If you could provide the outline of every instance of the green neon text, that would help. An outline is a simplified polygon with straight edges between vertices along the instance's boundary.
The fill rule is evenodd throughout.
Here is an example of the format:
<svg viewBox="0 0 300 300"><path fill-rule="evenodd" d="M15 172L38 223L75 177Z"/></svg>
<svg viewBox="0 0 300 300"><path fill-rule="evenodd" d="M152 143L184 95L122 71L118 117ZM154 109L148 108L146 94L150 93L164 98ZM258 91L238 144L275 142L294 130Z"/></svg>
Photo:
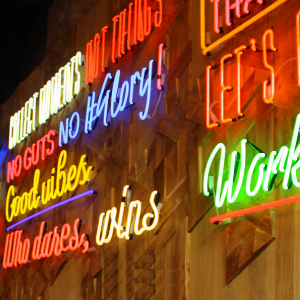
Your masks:
<svg viewBox="0 0 300 300"><path fill-rule="evenodd" d="M300 188L300 182L297 177L297 171L300 167L300 159L298 158L300 154L300 145L298 141L300 122L300 113L296 119L290 147L282 146L279 151L272 151L269 156L268 162L266 163L266 153L259 153L254 156L246 174L246 146L248 142L246 139L241 140L240 153L233 151L230 159L228 179L223 181L225 164L226 148L223 143L219 143L212 152L207 162L204 174L204 195L209 196L211 188L209 185L209 177L211 166L215 158L220 157L216 189L215 194L215 205L221 208L226 198L228 203L233 203L237 198L240 192L244 189L247 195L253 197L261 190L266 191L270 190L279 171L283 176L283 180L282 185L285 190L289 189L292 184ZM258 175L252 176L255 170ZM253 153L253 149L250 151ZM243 188L243 183L245 183Z"/></svg>

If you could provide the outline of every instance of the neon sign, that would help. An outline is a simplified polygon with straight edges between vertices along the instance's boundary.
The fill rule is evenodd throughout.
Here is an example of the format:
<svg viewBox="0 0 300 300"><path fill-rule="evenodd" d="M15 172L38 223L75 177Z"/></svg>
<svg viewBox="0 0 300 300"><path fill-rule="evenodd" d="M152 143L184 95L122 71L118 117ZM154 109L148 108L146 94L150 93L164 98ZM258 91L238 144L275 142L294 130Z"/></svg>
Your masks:
<svg viewBox="0 0 300 300"><path fill-rule="evenodd" d="M53 168L51 178L41 184L41 193L38 192L40 175L40 170L36 169L34 174L33 185L29 192L24 192L21 196L15 194L15 188L12 184L8 190L6 198L6 220L9 222L20 214L24 214L28 211L38 208L40 204L45 205L50 201L62 196L69 191L73 191L80 185L86 184L89 180L91 172L93 168L92 166L87 167L86 155L82 155L78 166L72 165L67 173L63 169L65 168L67 157L67 153L64 149L60 154L58 159L57 168ZM56 179L54 178L56 173ZM11 201L9 200L13 197Z"/></svg>
<svg viewBox="0 0 300 300"><path fill-rule="evenodd" d="M24 152L23 160L21 155L17 155L12 161L7 163L7 177L6 181L8 183L16 177L20 176L23 166L25 170L29 170L33 165L37 165L40 159L45 160L47 156L49 156L53 154L55 148L55 144L51 137L56 135L52 128L49 132L35 143L33 143L31 147L27 147ZM47 147L46 145L47 142Z"/></svg>
<svg viewBox="0 0 300 300"><path fill-rule="evenodd" d="M35 93L25 104L20 110L10 117L9 134L9 144L8 146L10 150L15 147L19 143L25 139L32 131L36 130L36 100L38 96L38 93Z"/></svg>
<svg viewBox="0 0 300 300"><path fill-rule="evenodd" d="M39 260L46 257L48 258L52 256L52 255L59 256L64 252L69 251L74 251L83 246L82 253L86 253L89 248L89 238L87 234L83 233L79 235L81 224L81 220L77 218L74 223L73 228L74 232L72 235L70 225L66 223L62 227L60 232L58 226L55 226L53 231L46 232L46 224L44 220L40 226L39 235L34 238L32 250L32 260ZM30 241L27 237L22 243L21 236L23 231L21 230L7 234L6 238L3 262L3 267L4 269L28 263L30 245Z"/></svg>
<svg viewBox="0 0 300 300"><path fill-rule="evenodd" d="M242 17L240 5L243 3L243 0L235 0L235 2L234 3L230 5L230 0L225 0L225 17L226 25L229 27L233 25L230 19L231 19L231 11L235 9L235 13L236 17L240 18ZM219 26L220 22L219 17L219 4L220 0L210 0L212 4L213 2L214 4L214 29L216 33L220 33L220 29ZM244 4L243 9L244 14L248 14L250 13L249 8L249 3L254 1L252 0L245 0ZM263 0L256 0L256 3L263 5Z"/></svg>
<svg viewBox="0 0 300 300"><path fill-rule="evenodd" d="M119 88L120 70L117 70L114 80L110 72L106 74L97 102L95 102L95 91L88 97L85 122L85 134L93 130L93 124L98 117L103 113L103 124L108 127L107 117L108 119L108 104L110 98L111 102L110 108L111 112L111 117L115 118L119 112L122 112L126 108L127 100L129 105L133 105L133 93L134 87L139 79L139 93L140 97L146 96L146 102L144 111L139 112L139 116L141 120L145 119L148 113L151 95L151 81L153 78L153 66L154 60L150 60L148 68L144 67L141 73L137 71L130 77L130 83L125 80L122 84L118 101L117 100L117 92ZM111 90L106 86L109 85L113 79L113 85ZM146 74L148 75L146 79Z"/></svg>
<svg viewBox="0 0 300 300"><path fill-rule="evenodd" d="M298 180L297 173L300 166L300 161L298 158L300 154L300 144L298 144L298 134L300 127L300 113L296 119L294 130L291 141L290 148L286 146L282 146L279 151L273 151L270 153L268 163L265 162L266 154L245 139L241 140L241 154L234 150L231 154L229 175L229 179L223 183L223 178L226 153L226 149L224 144L220 143L213 150L207 162L204 174L204 188L203 192L205 196L209 196L209 177L211 166L218 152L220 152L220 160L215 199L215 205L219 207L223 206L226 198L228 203L233 203L237 198L242 189L243 182L245 185L245 191L248 196L255 196L260 190L267 191L271 190L274 184L275 179L279 172L283 174L283 180L282 187L286 190L290 188L292 184L297 187L300 187L300 181ZM254 157L250 165L246 177L246 145L249 145L258 152ZM256 179L253 175L255 169L259 171ZM235 183L235 178L237 175L237 182Z"/></svg>
<svg viewBox="0 0 300 300"><path fill-rule="evenodd" d="M220 64L213 67L209 64L206 68L206 127L210 129L221 125L221 123L233 122L242 119L244 115L241 111L241 63L241 57L247 49L257 52L255 39L251 39L249 47L242 45L234 50L235 58L236 56L237 72L237 115L233 118L226 118L224 113L225 109L225 92L230 92L234 89L232 86L225 84L225 63L233 59L234 58L233 54L229 53L223 56L220 60ZM270 71L271 79L263 81L263 87L262 91L264 102L268 104L273 102L275 91L275 74L274 67L267 62L267 54L269 51L276 52L277 50L274 45L274 33L271 29L267 29L263 35L262 40L262 50L264 66ZM220 123L215 117L212 124L210 119L212 118L211 107L217 102L211 103L211 69L217 69L220 65ZM269 38L270 48L267 44L267 38ZM269 85L271 89L267 89Z"/></svg>
<svg viewBox="0 0 300 300"><path fill-rule="evenodd" d="M50 206L31 215L9 226L8 226L6 230L9 231L19 225L25 222L43 214L56 208L71 202L81 198L85 196L94 194L96 192L93 190L88 190L84 192L67 199L59 202Z"/></svg>
<svg viewBox="0 0 300 300"><path fill-rule="evenodd" d="M277 50L274 45L274 34L273 30L269 29L268 31L267 29L263 35L263 40L262 38L263 44L263 50L262 48L263 54L263 59L264 65L271 73L271 80L264 80L263 85L263 98L265 103L270 103L272 102L274 98L275 88L275 74L274 67L267 62L267 54L268 50L274 52L278 51ZM267 94L267 85L271 84L271 95L268 99ZM267 47L267 41L266 41L268 36L269 36L270 42L270 48Z"/></svg>
<svg viewBox="0 0 300 300"><path fill-rule="evenodd" d="M81 52L77 52L65 66L60 68L58 72L41 88L39 93L35 93L25 104L25 106L10 118L9 133L9 149L13 148L27 137L32 131L36 129L36 105L37 99L39 96L39 119L38 117L39 124L44 124L49 118L51 116L55 114L74 98L80 92L80 74L79 67L82 63L81 58Z"/></svg>
<svg viewBox="0 0 300 300"><path fill-rule="evenodd" d="M220 38L211 44L207 45L206 38L206 29L205 22L206 24L205 4L206 0L200 0L200 27L201 35L200 42L203 54L206 55L215 48L246 28L278 7L282 4L288 0L278 0L273 3L256 15ZM243 2L240 0L236 0L231 6L229 0L226 0L226 25L231 26L230 16L227 12L235 8L237 18L240 15L240 4ZM214 16L215 14L214 23L214 28L215 32L220 33L219 25L220 21L219 20L218 3L221 0L212 0L209 2L214 3ZM246 14L248 14L248 4L253 1L245 0L243 9ZM262 0L257 0L257 4L261 4Z"/></svg>
<svg viewBox="0 0 300 300"><path fill-rule="evenodd" d="M119 215L117 220L117 208L115 207L105 213L101 213L99 217L96 239L96 244L101 245L105 243L109 243L112 238L113 233L115 228L117 236L121 239L122 238L129 240L131 232L137 235L141 234L145 231L150 231L154 229L158 223L159 217L159 212L157 208L158 196L157 190L152 192L149 200L153 213L146 213L143 217L142 221L142 225L139 229L139 225L141 216L141 208L142 204L139 200L131 201L129 203L127 219L126 224L126 228L122 226L124 210L125 208L125 199L129 186L127 185L123 188L122 201L120 205ZM134 209L136 209L136 215L134 215ZM148 219L150 221L148 225L147 223Z"/></svg>
<svg viewBox="0 0 300 300"><path fill-rule="evenodd" d="M297 14L296 19L296 24L297 40L297 58L298 64L297 62L298 78L298 85L300 88L300 10Z"/></svg>
<svg viewBox="0 0 300 300"><path fill-rule="evenodd" d="M158 4L158 10L152 15L151 10L151 6L148 6L147 0L142 1L140 0L134 0L134 2L129 3L128 9L126 8L112 18L113 25L112 26L112 37L111 60L113 63L117 63L118 58L122 58L128 52L125 50L132 50L134 45L136 45L144 41L145 37L151 33L151 25L154 24L154 27L160 27L162 22L162 0L155 0ZM94 78L98 77L99 71L100 45L102 42L101 55L101 71L106 73L105 57L108 57L105 54L105 33L109 30L109 26L104 26L101 31L102 33L102 38L99 33L95 34L94 39L89 41L86 45L86 74L85 81L87 85L94 82Z"/></svg>

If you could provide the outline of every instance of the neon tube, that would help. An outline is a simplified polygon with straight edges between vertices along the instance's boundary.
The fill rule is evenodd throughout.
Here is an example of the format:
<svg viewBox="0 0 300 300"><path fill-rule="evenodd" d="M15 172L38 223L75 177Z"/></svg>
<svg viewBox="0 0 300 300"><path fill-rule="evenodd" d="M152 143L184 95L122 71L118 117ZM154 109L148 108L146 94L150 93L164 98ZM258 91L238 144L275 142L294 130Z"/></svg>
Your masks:
<svg viewBox="0 0 300 300"><path fill-rule="evenodd" d="M297 38L297 50L298 66L297 64L298 68L298 85L300 88L300 10L297 14L296 21Z"/></svg>
<svg viewBox="0 0 300 300"><path fill-rule="evenodd" d="M104 26L101 31L102 31L102 45L101 62L101 71L105 73L106 72L105 65L105 34L109 29L109 27L108 26Z"/></svg>
<svg viewBox="0 0 300 300"><path fill-rule="evenodd" d="M128 23L127 44L127 48L128 50L132 50L131 45L131 27L132 11L133 3L131 3L129 4L128 13Z"/></svg>
<svg viewBox="0 0 300 300"><path fill-rule="evenodd" d="M263 45L263 61L264 65L271 73L271 78L270 83L269 82L269 80L264 80L263 85L263 99L265 103L272 103L274 98L275 88L275 74L274 67L267 63L267 53L268 49L266 43L267 36L270 35L270 50L274 52L278 51L277 50L274 45L274 34L273 30L269 29L264 32L262 41ZM271 95L268 99L267 94L267 85L271 84Z"/></svg>
<svg viewBox="0 0 300 300"><path fill-rule="evenodd" d="M157 88L158 90L162 90L163 88L161 84L162 67L162 62L163 50L164 44L162 43L160 43L159 47L158 58L157 75L158 75L157 84Z"/></svg>
<svg viewBox="0 0 300 300"><path fill-rule="evenodd" d="M215 123L210 124L210 81L211 65L208 65L206 68L206 126L208 129L213 128L218 126L218 123L215 122Z"/></svg>
<svg viewBox="0 0 300 300"><path fill-rule="evenodd" d="M221 221L225 219L232 218L260 211L285 205L288 204L300 201L300 195L296 196L295 196L279 200L264 204L233 212L225 214L224 214L210 218L209 220L211 224L220 224Z"/></svg>
<svg viewBox="0 0 300 300"><path fill-rule="evenodd" d="M219 10L218 8L220 0L210 0L213 4L214 2L214 29L216 33L220 33L219 24Z"/></svg>
<svg viewBox="0 0 300 300"><path fill-rule="evenodd" d="M206 31L205 26L205 0L201 0L200 5L200 20L201 36L200 41L203 54L205 55L210 51L217 47L219 45L226 41L252 24L282 4L288 0L279 0L274 3L247 21L240 26L230 32L207 47L206 48L205 35Z"/></svg>
<svg viewBox="0 0 300 300"><path fill-rule="evenodd" d="M38 212L19 221L9 226L6 230L9 231L15 227L25 222L34 218L58 207L73 201L88 195L94 194L94 190L89 190L87 191L82 193L65 200L62 201L46 208Z"/></svg>
<svg viewBox="0 0 300 300"><path fill-rule="evenodd" d="M234 56L230 53L228 53L221 58L220 63L220 68L221 92L221 106L220 111L221 109L220 118L222 123L232 122L231 121L233 120L230 118L224 119L224 92L226 91L230 92L233 88L232 86L228 86L224 85L224 64L226 60L231 58Z"/></svg>
<svg viewBox="0 0 300 300"><path fill-rule="evenodd" d="M238 116L243 116L243 114L241 111L241 57L244 52L242 51L248 48L244 45L242 45L234 50L235 55L236 53L237 59L237 73L238 91L237 108L237 112Z"/></svg>

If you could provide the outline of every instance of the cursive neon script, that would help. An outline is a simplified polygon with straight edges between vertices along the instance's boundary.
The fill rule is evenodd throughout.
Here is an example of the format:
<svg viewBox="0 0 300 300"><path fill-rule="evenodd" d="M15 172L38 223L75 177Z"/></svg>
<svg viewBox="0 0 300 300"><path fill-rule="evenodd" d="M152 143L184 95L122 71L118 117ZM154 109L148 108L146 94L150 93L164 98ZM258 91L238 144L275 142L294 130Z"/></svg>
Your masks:
<svg viewBox="0 0 300 300"><path fill-rule="evenodd" d="M215 198L215 206L220 207L223 205L226 197L228 203L233 203L241 192L243 183L245 182L245 191L250 196L255 196L259 190L270 191L273 185L278 172L283 173L283 178L282 187L286 190L290 188L292 184L297 187L300 187L300 183L297 177L297 172L300 166L300 162L299 158L300 152L300 145L298 142L298 135L300 127L300 114L298 114L295 124L290 147L282 146L279 151L273 151L270 153L268 163L264 163L266 158L266 154L259 151L259 153L254 156L246 174L246 145L251 144L245 138L241 142L241 153L234 151L231 153L229 177L222 185L223 179L226 151L225 145L220 143L214 148L207 162L204 174L204 195L209 197L209 175L212 163L220 150L220 160ZM254 179L253 172L258 169L258 176Z"/></svg>
<svg viewBox="0 0 300 300"><path fill-rule="evenodd" d="M157 207L155 203L155 198L157 194L157 191L152 191L150 198L150 203L153 213L147 213L143 216L142 223L143 227L139 228L139 223L141 215L141 204L142 204L139 200L131 201L128 208L128 212L126 225L125 229L122 225L125 203L124 201L121 202L120 207L119 215L117 220L117 208L115 207L105 213L101 213L99 217L98 227L97 232L96 238L96 242L99 246L105 243L109 243L112 238L113 232L116 228L116 234L120 239L124 238L128 240L130 239L130 233L134 231L135 234L138 235L142 234L145 230L150 231L154 229L158 223L159 217L159 213ZM123 199L126 197L127 191L130 186L126 185L123 190ZM147 226L147 220L152 220ZM134 215L134 208L136 208L136 215Z"/></svg>

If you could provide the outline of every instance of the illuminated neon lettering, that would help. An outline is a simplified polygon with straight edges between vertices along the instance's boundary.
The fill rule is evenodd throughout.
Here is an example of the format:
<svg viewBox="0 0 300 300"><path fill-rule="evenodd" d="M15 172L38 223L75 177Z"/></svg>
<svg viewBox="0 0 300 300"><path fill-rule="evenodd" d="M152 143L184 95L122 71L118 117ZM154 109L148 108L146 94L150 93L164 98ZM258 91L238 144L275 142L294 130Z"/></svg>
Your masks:
<svg viewBox="0 0 300 300"><path fill-rule="evenodd" d="M163 51L164 45L162 42L159 46L158 57L157 76L158 74L157 84L157 88L158 90L162 90L163 88L161 81L162 69L162 63Z"/></svg>
<svg viewBox="0 0 300 300"><path fill-rule="evenodd" d="M111 58L113 63L116 63L115 55L116 41L116 23L117 23L119 19L119 15L115 15L117 16L114 16L112 20L113 21L113 25L112 42L112 54Z"/></svg>
<svg viewBox="0 0 300 300"><path fill-rule="evenodd" d="M263 35L262 41L263 47L263 59L264 65L271 73L271 80L265 80L263 83L263 98L265 103L270 103L273 101L275 92L275 74L274 67L269 64L267 60L267 53L268 49L267 44L267 38L269 35L270 43L270 49L272 52L276 52L277 50L274 46L274 34L273 30L269 29L268 28ZM268 98L267 91L267 85L271 85L271 94Z"/></svg>
<svg viewBox="0 0 300 300"><path fill-rule="evenodd" d="M205 0L200 0L200 29L201 34L200 43L202 49L202 53L206 56L209 52L239 33L252 24L263 17L268 14L288 0L276 0L266 8L254 16L235 28L212 43L208 45L206 42L206 34L207 30L205 24L206 26L206 20L205 16L210 15L205 13ZM263 0L260 0L256 3L263 4ZM230 16L228 16L229 20L230 23ZM247 5L246 8L247 10Z"/></svg>
<svg viewBox="0 0 300 300"><path fill-rule="evenodd" d="M92 96L88 96L86 112L85 127L85 133L87 133L93 130L93 124L96 120L101 114L103 111L103 122L104 126L108 126L107 119L108 102L109 100L110 90L106 90L106 86L108 79L112 80L112 77L110 73L107 73L98 98L98 102L96 104L95 101L95 92L92 92ZM103 97L105 91L105 96L103 100Z"/></svg>
<svg viewBox="0 0 300 300"><path fill-rule="evenodd" d="M298 65L297 63L298 77L298 85L300 88L300 10L297 14L296 19L296 25L297 41L297 59Z"/></svg>
<svg viewBox="0 0 300 300"><path fill-rule="evenodd" d="M82 253L86 253L89 248L89 242L86 234L82 233L79 237L79 225L81 222L81 220L77 218L74 223L73 230L74 228L74 232L71 236L71 229L70 225L66 223L62 226L60 236L58 233L59 227L55 226L53 231L45 233L46 223L43 221L40 226L39 235L35 237L33 245L32 254L32 260L40 260L41 258L50 257L53 255L60 256L62 252L70 251L74 251L78 249L83 246Z"/></svg>
<svg viewBox="0 0 300 300"><path fill-rule="evenodd" d="M101 62L101 69L103 73L106 72L105 61L105 36L106 32L110 29L109 28L108 26L104 26L101 31L102 33L102 45Z"/></svg>
<svg viewBox="0 0 300 300"><path fill-rule="evenodd" d="M144 36L148 36L150 34L151 30L151 7L148 7L147 4L147 0L144 0Z"/></svg>
<svg viewBox="0 0 300 300"><path fill-rule="evenodd" d="M79 67L82 63L81 58L81 52L77 52L64 67L61 67L57 73L48 81L44 87L40 89L39 100L39 124L44 124L48 120L50 116L56 114L58 110L59 110L68 103L70 103L79 92L80 90L80 74Z"/></svg>
<svg viewBox="0 0 300 300"><path fill-rule="evenodd" d="M93 73L92 69L93 67L93 61L92 56L93 58L92 46L93 40L90 40L86 45L86 69L85 78L85 82L88 86L89 83L94 81L94 79L92 75L91 77L91 73Z"/></svg>
<svg viewBox="0 0 300 300"><path fill-rule="evenodd" d="M26 212L38 207L40 202L44 204L61 196L69 191L73 191L80 185L84 185L89 181L91 172L93 168L92 166L87 166L86 155L81 156L78 166L71 166L68 175L64 169L67 161L67 153L64 149L60 154L58 159L57 168L53 168L51 178L42 183L42 192L39 196L38 190L40 177L40 170L36 168L34 175L33 186L29 192L25 192L20 196L15 196L15 189L13 185L9 187L6 198L6 218L8 222L11 222L13 218L18 216L20 213L25 214ZM20 211L20 199L26 199L26 207ZM56 179L54 179L55 171L56 173Z"/></svg>
<svg viewBox="0 0 300 300"><path fill-rule="evenodd" d="M117 208L115 207L105 213L100 213L99 219L96 237L96 242L98 245L102 245L111 241L113 234L115 228L117 235L121 240L121 238L130 239L130 228L134 222L134 232L137 236L141 234L145 231L151 231L157 226L159 218L159 213L157 207L155 203L155 199L157 195L157 191L152 191L149 202L154 213L146 213L143 217L142 221L142 225L139 229L140 224L141 212L141 208L142 204L139 200L131 201L129 205L127 219L126 223L126 227L124 230L122 225L123 221L123 217L125 205L125 201L121 201L119 214L117 222ZM123 190L123 200L126 195L129 186L125 186ZM153 219L152 225L147 225L147 219ZM133 212L136 207L136 215L133 219Z"/></svg>
<svg viewBox="0 0 300 300"><path fill-rule="evenodd" d="M265 165L266 164L260 164L259 167L259 174L257 182L252 192L251 189L251 182L253 173L257 163L259 159L265 158L266 154L264 153L260 153L255 156L250 165L247 177L246 187L246 191L249 197L250 196L255 196L257 193L259 189L262 184L263 178L263 172Z"/></svg>
<svg viewBox="0 0 300 300"><path fill-rule="evenodd" d="M57 203L52 205L29 216L9 226L8 226L6 230L9 231L17 226L21 224L37 217L54 209L81 198L86 196L94 194L96 192L93 190L88 190L84 192L76 195L72 197ZM55 172L55 169L52 169L52 174L56 173ZM51 179L52 181L52 176Z"/></svg>
<svg viewBox="0 0 300 300"><path fill-rule="evenodd" d="M154 23L155 27L160 27L162 22L162 0L155 0L158 2L159 6L159 10L154 13Z"/></svg>
<svg viewBox="0 0 300 300"><path fill-rule="evenodd" d="M151 84L153 73L153 66L154 60L149 60L149 68L143 67L141 74L137 71L131 76L130 85L127 81L123 81L120 93L119 102L117 108L115 108L115 104L117 101L117 93L119 86L120 70L117 70L113 83L112 91L110 90L108 85L110 85L112 80L112 75L108 72L103 83L97 102L95 102L95 92L88 96L86 112L85 125L85 133L92 131L96 120L103 113L103 125L108 126L107 120L108 112L108 102L111 93L111 115L114 119L120 111L121 112L125 109L129 93L129 105L133 105L133 91L134 87L137 83L137 78L139 81L139 93L140 97L146 96L145 106L144 110L139 112L139 116L141 120L145 119L148 113L151 97ZM111 82L108 84L108 80Z"/></svg>
<svg viewBox="0 0 300 300"><path fill-rule="evenodd" d="M300 163L298 158L300 154L300 144L297 143L300 126L300 113L296 119L290 147L282 146L278 153L275 150L270 153L268 164L260 163L258 168L257 165L260 159L264 159L266 157L265 153L260 153L254 156L249 168L245 184L245 192L250 196L255 196L260 190L269 191L273 185L274 177L280 171L283 175L283 180L282 187L287 190L293 185L300 188L300 183L298 179L297 172L300 167ZM224 203L225 197L227 192L232 186L234 175L236 171L236 163L232 163L236 160L237 151L234 151L231 156L231 159L229 179L222 186L222 181L224 169L226 152L224 144L219 143L212 152L207 162L204 174L204 195L209 196L209 176L211 165L215 157L219 150L221 151L218 180L216 191L215 203L217 207L221 207ZM240 167L239 177L235 193L231 198L228 191L227 200L230 204L236 199L241 188L243 180L245 177L245 171L246 151L245 147L247 140L241 140L241 149L242 149L239 161ZM254 188L251 191L251 185L254 169L258 169L258 178Z"/></svg>
<svg viewBox="0 0 300 300"><path fill-rule="evenodd" d="M51 137L55 136L55 132L51 129L47 134L37 141L37 143L33 143L31 147L27 147L24 152L24 157L17 155L17 157L10 162L7 163L7 177L6 181L8 183L16 177L20 176L23 166L25 170L29 170L32 165L36 165L39 161L40 155L40 147L41 149L41 156L42 160L45 160L46 156L49 156L53 154L55 146L55 144ZM45 146L47 142L47 147Z"/></svg>
<svg viewBox="0 0 300 300"><path fill-rule="evenodd" d="M137 24L137 38L139 42L143 42L144 40L144 31L143 26L144 28L143 16L143 12L141 0L138 0L138 7Z"/></svg>
<svg viewBox="0 0 300 300"><path fill-rule="evenodd" d="M139 89L139 93L140 97L143 97L146 93L147 91L146 102L144 112L141 112L140 111L139 116L141 120L145 120L146 117L148 113L150 103L151 93L151 87L152 73L154 60L150 60L148 69L144 67L142 70L141 76ZM149 78L145 79L146 74L147 71L148 73L148 77ZM145 80L145 84L144 81L144 79Z"/></svg>
<svg viewBox="0 0 300 300"><path fill-rule="evenodd" d="M14 159L10 162L7 163L7 183L11 183L9 182L15 179L14 178L19 176L22 168L22 157L19 155L17 155L15 159Z"/></svg>
<svg viewBox="0 0 300 300"><path fill-rule="evenodd" d="M125 49L125 37L127 36L127 32L125 31L126 15L127 9L125 9L121 12L120 13L119 31L118 48L118 53L119 57L121 57L126 54Z"/></svg>
<svg viewBox="0 0 300 300"><path fill-rule="evenodd" d="M129 3L128 16L128 21L127 38L127 48L128 50L132 50L131 37L131 27L132 13L132 9L133 3L131 3L133 2Z"/></svg>
<svg viewBox="0 0 300 300"><path fill-rule="evenodd" d="M214 4L214 29L216 33L220 33L219 24L219 4L220 0L210 0L212 4L213 2Z"/></svg>
<svg viewBox="0 0 300 300"><path fill-rule="evenodd" d="M68 144L69 140L69 136L72 139L76 138L77 135L79 131L80 119L79 113L78 112L74 112L69 120L69 118L66 119L66 124L65 128L64 125L63 121L60 122L59 131L59 144L60 148L63 144ZM74 121L74 118L76 118L76 123ZM74 126L74 122L76 125L76 127Z"/></svg>
<svg viewBox="0 0 300 300"><path fill-rule="evenodd" d="M15 266L26 264L28 261L30 246L30 241L27 237L22 243L21 240L22 230L21 230L8 234L7 233L5 244L5 246L3 258L3 262L2 264L4 269L9 268Z"/></svg>
<svg viewBox="0 0 300 300"><path fill-rule="evenodd" d="M238 95L237 100L237 112L238 116L243 116L243 114L241 111L241 69L241 57L244 52L242 51L247 49L248 48L244 45L242 45L234 50L235 55L236 53L237 61L237 81L238 85L237 90Z"/></svg>
<svg viewBox="0 0 300 300"><path fill-rule="evenodd" d="M32 131L36 129L35 114L36 116L36 99L39 93L35 93L25 104L20 110L10 117L9 134L9 146L8 144L9 149L13 149L16 145L26 138Z"/></svg>
<svg viewBox="0 0 300 300"><path fill-rule="evenodd" d="M138 0L134 0L134 20L133 37L133 41L134 45L137 45L138 43L137 39L138 25Z"/></svg>
<svg viewBox="0 0 300 300"><path fill-rule="evenodd" d="M213 128L218 126L220 125L216 122L211 124L210 121L210 79L211 69L211 65L208 65L206 68L206 126L208 129Z"/></svg>
<svg viewBox="0 0 300 300"><path fill-rule="evenodd" d="M233 87L231 86L225 86L224 83L224 62L228 59L232 58L234 56L230 53L228 53L221 58L220 63L220 71L221 89L221 111L220 115L221 121L222 123L226 123L232 121L232 119L230 118L224 119L224 92L231 91L232 91Z"/></svg>

